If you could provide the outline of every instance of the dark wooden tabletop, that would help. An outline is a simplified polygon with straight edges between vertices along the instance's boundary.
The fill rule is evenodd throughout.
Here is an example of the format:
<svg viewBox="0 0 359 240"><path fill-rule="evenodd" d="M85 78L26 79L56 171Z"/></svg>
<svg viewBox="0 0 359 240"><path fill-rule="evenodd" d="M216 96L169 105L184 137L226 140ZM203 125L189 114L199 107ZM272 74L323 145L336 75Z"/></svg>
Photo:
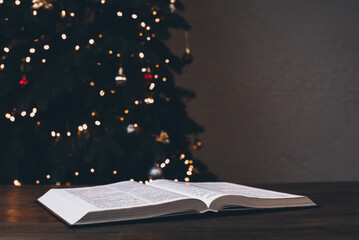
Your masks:
<svg viewBox="0 0 359 240"><path fill-rule="evenodd" d="M317 208L294 209L261 211L244 211L218 214L212 213L206 214L126 222L80 227L69 227L35 202L35 200L47 191L52 186L0 186L0 239L47 239L51 240L62 239L139 239L143 240L150 239L160 240L165 239L207 239L291 239L359 239L359 182L349 183L327 183L257 184L253 186L308 196L321 207Z"/></svg>

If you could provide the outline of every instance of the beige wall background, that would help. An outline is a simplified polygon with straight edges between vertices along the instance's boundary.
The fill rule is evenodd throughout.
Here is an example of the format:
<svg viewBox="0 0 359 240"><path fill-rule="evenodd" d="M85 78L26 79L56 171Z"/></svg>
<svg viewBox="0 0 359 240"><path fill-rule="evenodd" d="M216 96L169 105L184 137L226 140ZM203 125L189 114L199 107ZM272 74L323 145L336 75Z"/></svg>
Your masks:
<svg viewBox="0 0 359 240"><path fill-rule="evenodd" d="M186 7L184 14L193 27L190 33L190 46L195 59L177 79L177 84L194 90L197 94L197 99L188 104L188 114L206 128L205 133L200 136L204 143L203 149L194 153L200 159L222 180L250 183L259 182L354 181L359 179L359 0L224 0L183 0ZM173 31L173 38L169 43L172 49L182 55L184 48L184 37L182 31Z"/></svg>

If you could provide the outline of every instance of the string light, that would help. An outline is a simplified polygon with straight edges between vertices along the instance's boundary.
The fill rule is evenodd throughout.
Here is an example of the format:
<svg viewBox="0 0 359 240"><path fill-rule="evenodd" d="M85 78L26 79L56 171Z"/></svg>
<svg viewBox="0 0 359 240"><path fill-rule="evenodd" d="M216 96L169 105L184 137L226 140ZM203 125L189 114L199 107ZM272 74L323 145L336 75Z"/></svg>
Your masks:
<svg viewBox="0 0 359 240"><path fill-rule="evenodd" d="M51 177L48 173L46 176L47 179L50 179Z"/></svg>
<svg viewBox="0 0 359 240"><path fill-rule="evenodd" d="M150 26L148 26L147 25L146 30L150 30Z"/></svg>
<svg viewBox="0 0 359 240"><path fill-rule="evenodd" d="M185 154L181 154L180 156L180 160L183 160L185 158Z"/></svg>
<svg viewBox="0 0 359 240"><path fill-rule="evenodd" d="M3 51L4 49L4 52L8 53L10 50L8 47L4 47Z"/></svg>
<svg viewBox="0 0 359 240"><path fill-rule="evenodd" d="M100 126L101 124L101 122L97 120L95 121L95 125Z"/></svg>
<svg viewBox="0 0 359 240"><path fill-rule="evenodd" d="M122 17L123 15L124 14L120 11L118 11L117 14L118 17Z"/></svg>
<svg viewBox="0 0 359 240"><path fill-rule="evenodd" d="M39 126L41 124L40 121L37 121L37 125Z"/></svg>
<svg viewBox="0 0 359 240"><path fill-rule="evenodd" d="M129 113L129 110L125 109L127 110L124 110L124 113L127 114Z"/></svg>
<svg viewBox="0 0 359 240"><path fill-rule="evenodd" d="M36 50L35 49L35 48L31 48L30 47L29 52L33 54L33 52L34 54Z"/></svg>
<svg viewBox="0 0 359 240"><path fill-rule="evenodd" d="M0 0L0 4L3 4L3 0Z"/></svg>
<svg viewBox="0 0 359 240"><path fill-rule="evenodd" d="M178 179L174 179L174 182L178 182Z"/></svg>
<svg viewBox="0 0 359 240"><path fill-rule="evenodd" d="M99 96L104 96L105 95L105 91L103 90L101 90L99 94L101 95Z"/></svg>
<svg viewBox="0 0 359 240"><path fill-rule="evenodd" d="M137 19L138 16L136 14L132 14L132 16L130 16L134 19Z"/></svg>
<svg viewBox="0 0 359 240"><path fill-rule="evenodd" d="M97 113L93 112L92 111L91 116L95 116L96 114Z"/></svg>
<svg viewBox="0 0 359 240"><path fill-rule="evenodd" d="M75 13L71 12L70 15L72 17L76 16L75 15Z"/></svg>
<svg viewBox="0 0 359 240"><path fill-rule="evenodd" d="M78 130L81 131L83 131L84 130L82 126L78 126Z"/></svg>
<svg viewBox="0 0 359 240"><path fill-rule="evenodd" d="M163 168L167 165L165 163L161 163L160 167Z"/></svg>
<svg viewBox="0 0 359 240"><path fill-rule="evenodd" d="M60 137L61 134L60 133L56 133L56 136L59 137Z"/></svg>
<svg viewBox="0 0 359 240"><path fill-rule="evenodd" d="M183 179L187 182L189 182L190 179L187 177L186 177Z"/></svg>
<svg viewBox="0 0 359 240"><path fill-rule="evenodd" d="M163 82L166 82L167 80L164 76L162 79Z"/></svg>
<svg viewBox="0 0 359 240"><path fill-rule="evenodd" d="M108 53L110 54L113 54L113 51L111 50L110 49Z"/></svg>
<svg viewBox="0 0 359 240"><path fill-rule="evenodd" d="M156 23L160 22L160 18L156 18L155 21Z"/></svg>
<svg viewBox="0 0 359 240"><path fill-rule="evenodd" d="M95 171L94 167L93 169L92 167L90 170L91 173L94 173Z"/></svg>
<svg viewBox="0 0 359 240"><path fill-rule="evenodd" d="M143 184L143 181L139 181L140 184Z"/></svg>
<svg viewBox="0 0 359 240"><path fill-rule="evenodd" d="M38 184L41 182L38 180L37 179L35 183Z"/></svg>
<svg viewBox="0 0 359 240"><path fill-rule="evenodd" d="M21 114L22 117L25 117L26 115L26 111L22 111Z"/></svg>
<svg viewBox="0 0 359 240"><path fill-rule="evenodd" d="M42 59L42 63L46 63L46 59Z"/></svg>
<svg viewBox="0 0 359 240"><path fill-rule="evenodd" d="M1 71L2 70L5 68L5 64L1 64L0 67Z"/></svg>
<svg viewBox="0 0 359 240"><path fill-rule="evenodd" d="M89 39L89 44L93 45L94 43L94 39Z"/></svg>
<svg viewBox="0 0 359 240"><path fill-rule="evenodd" d="M71 137L69 136L71 136L71 132L67 132L67 136Z"/></svg>
<svg viewBox="0 0 359 240"><path fill-rule="evenodd" d="M11 116L9 113L6 113L5 116L8 120Z"/></svg>
<svg viewBox="0 0 359 240"><path fill-rule="evenodd" d="M29 56L25 58L25 60L28 64L31 60L31 59Z"/></svg>
<svg viewBox="0 0 359 240"><path fill-rule="evenodd" d="M15 117L13 116L11 116L10 119L11 122L14 122L15 121Z"/></svg>
<svg viewBox="0 0 359 240"><path fill-rule="evenodd" d="M143 101L145 101L145 103L149 104L153 104L154 103L154 99L152 98L147 98Z"/></svg>
<svg viewBox="0 0 359 240"><path fill-rule="evenodd" d="M77 52L80 48L80 46L78 45L77 46L76 44L75 49Z"/></svg>
<svg viewBox="0 0 359 240"><path fill-rule="evenodd" d="M43 46L44 50L49 50L50 48L50 46L46 44L46 45Z"/></svg>
<svg viewBox="0 0 359 240"><path fill-rule="evenodd" d="M84 130L87 130L88 127L87 124L83 124L82 126Z"/></svg>
<svg viewBox="0 0 359 240"><path fill-rule="evenodd" d="M110 92L112 93L110 94L114 94L115 92L115 90L113 88Z"/></svg>
<svg viewBox="0 0 359 240"><path fill-rule="evenodd" d="M55 131L52 131L51 134L52 137L55 137L56 135Z"/></svg>
<svg viewBox="0 0 359 240"><path fill-rule="evenodd" d="M22 185L21 184L19 181L15 179L13 183L14 183L14 185L18 187Z"/></svg>
<svg viewBox="0 0 359 240"><path fill-rule="evenodd" d="M139 55L139 56L141 59L144 58L144 53L140 52Z"/></svg>
<svg viewBox="0 0 359 240"><path fill-rule="evenodd" d="M120 58L121 56L121 54L119 53L117 53L117 57Z"/></svg>
<svg viewBox="0 0 359 240"><path fill-rule="evenodd" d="M115 171L114 169L113 174L116 175L117 173L116 169Z"/></svg>
<svg viewBox="0 0 359 240"><path fill-rule="evenodd" d="M90 82L90 86L94 86L96 84L93 82L94 81Z"/></svg>
<svg viewBox="0 0 359 240"><path fill-rule="evenodd" d="M21 3L21 1L20 0L16 0L15 3L16 5L20 5Z"/></svg>
<svg viewBox="0 0 359 240"><path fill-rule="evenodd" d="M167 164L171 163L170 162L170 159L166 159L165 162Z"/></svg>
<svg viewBox="0 0 359 240"><path fill-rule="evenodd" d="M184 163L186 166L189 162L189 160L185 160Z"/></svg>
<svg viewBox="0 0 359 240"><path fill-rule="evenodd" d="M155 83L151 83L149 87L150 90L153 90L155 86Z"/></svg>
<svg viewBox="0 0 359 240"><path fill-rule="evenodd" d="M35 10L33 10L33 15L36 16L37 15L37 11Z"/></svg>
<svg viewBox="0 0 359 240"><path fill-rule="evenodd" d="M187 171L187 175L189 176L193 174L192 173L191 171Z"/></svg>
<svg viewBox="0 0 359 240"><path fill-rule="evenodd" d="M165 63L169 63L170 62L169 59L165 59Z"/></svg>
<svg viewBox="0 0 359 240"><path fill-rule="evenodd" d="M146 26L145 22L142 22L140 23L141 27L145 27Z"/></svg>
<svg viewBox="0 0 359 240"><path fill-rule="evenodd" d="M138 99L137 101L136 99L134 103L136 104L134 105L136 105L140 104L139 103Z"/></svg>
<svg viewBox="0 0 359 240"><path fill-rule="evenodd" d="M146 39L148 41L152 40L150 39L152 38L148 36Z"/></svg>
<svg viewBox="0 0 359 240"><path fill-rule="evenodd" d="M61 12L61 17L64 18L66 17L66 12L67 11L63 10Z"/></svg>
<svg viewBox="0 0 359 240"><path fill-rule="evenodd" d="M79 176L79 172L76 171L74 174L75 176Z"/></svg>
<svg viewBox="0 0 359 240"><path fill-rule="evenodd" d="M141 70L142 72L146 72L148 70L146 68L142 68Z"/></svg>
<svg viewBox="0 0 359 240"><path fill-rule="evenodd" d="M65 34L61 34L61 37L64 41L67 37L67 35Z"/></svg>
<svg viewBox="0 0 359 240"><path fill-rule="evenodd" d="M106 0L101 0L101 4L105 4Z"/></svg>

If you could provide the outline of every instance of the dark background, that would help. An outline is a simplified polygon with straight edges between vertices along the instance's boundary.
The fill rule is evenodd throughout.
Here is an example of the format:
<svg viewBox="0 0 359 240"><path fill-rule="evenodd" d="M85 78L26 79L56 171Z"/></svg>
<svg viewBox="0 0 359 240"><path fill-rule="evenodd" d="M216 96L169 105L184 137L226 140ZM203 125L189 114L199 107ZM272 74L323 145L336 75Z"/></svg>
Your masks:
<svg viewBox="0 0 359 240"><path fill-rule="evenodd" d="M188 104L189 114L206 128L206 132L200 136L204 143L204 149L194 153L210 167L222 180L242 182L344 181L359 180L359 1L337 0L224 0L183 0L187 8L184 14L193 27L190 33L190 45L195 61L185 69L184 74L176 78L178 85L189 87L197 93L197 99ZM173 38L169 43L174 51L181 55L184 50L184 37L182 31L173 31Z"/></svg>

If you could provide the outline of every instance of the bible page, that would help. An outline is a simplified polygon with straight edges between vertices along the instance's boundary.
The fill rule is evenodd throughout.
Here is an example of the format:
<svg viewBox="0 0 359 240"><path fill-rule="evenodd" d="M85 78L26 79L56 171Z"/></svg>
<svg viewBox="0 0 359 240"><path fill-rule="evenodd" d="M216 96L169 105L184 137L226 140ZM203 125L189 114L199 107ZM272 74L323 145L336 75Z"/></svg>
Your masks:
<svg viewBox="0 0 359 240"><path fill-rule="evenodd" d="M188 199L188 196L183 195L173 192L138 183L138 182L127 181L100 186L68 189L58 189L64 192L67 198L77 199L78 204L86 206L90 205L92 210L97 209L95 210L116 209L127 208L143 206L175 201L177 200Z"/></svg>

